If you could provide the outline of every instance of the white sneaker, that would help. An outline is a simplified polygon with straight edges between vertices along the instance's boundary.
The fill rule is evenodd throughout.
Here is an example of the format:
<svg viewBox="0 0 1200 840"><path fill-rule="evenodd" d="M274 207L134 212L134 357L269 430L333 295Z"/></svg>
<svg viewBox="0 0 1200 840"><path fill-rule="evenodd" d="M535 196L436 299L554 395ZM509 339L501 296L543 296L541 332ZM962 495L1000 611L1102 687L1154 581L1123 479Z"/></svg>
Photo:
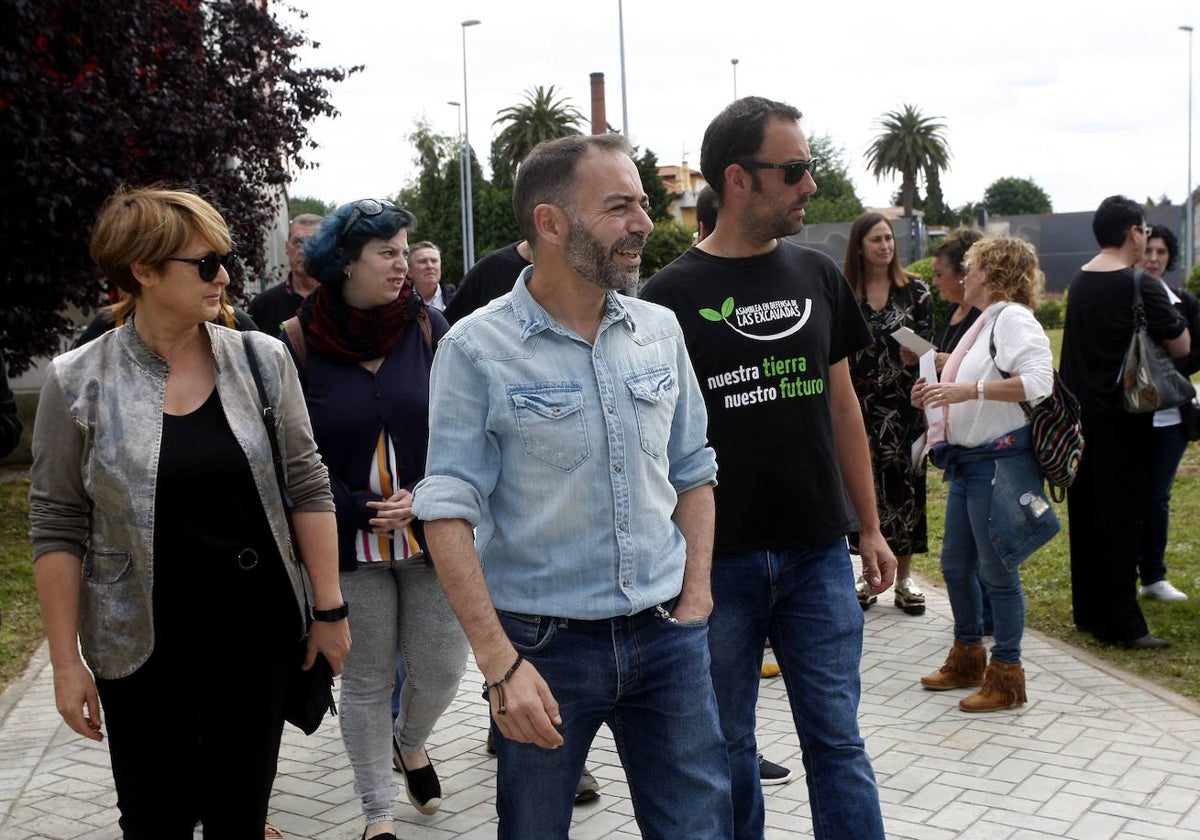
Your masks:
<svg viewBox="0 0 1200 840"><path fill-rule="evenodd" d="M1166 601L1184 601L1188 600L1188 596L1174 587L1168 580L1165 579L1152 584L1140 587L1140 597L1148 599Z"/></svg>

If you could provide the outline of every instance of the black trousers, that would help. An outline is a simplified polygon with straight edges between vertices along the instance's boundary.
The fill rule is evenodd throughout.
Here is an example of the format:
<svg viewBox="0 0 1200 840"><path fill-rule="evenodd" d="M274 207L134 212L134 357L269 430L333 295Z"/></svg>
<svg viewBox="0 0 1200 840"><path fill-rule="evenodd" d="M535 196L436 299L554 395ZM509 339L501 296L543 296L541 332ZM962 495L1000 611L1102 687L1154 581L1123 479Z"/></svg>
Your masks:
<svg viewBox="0 0 1200 840"><path fill-rule="evenodd" d="M1077 627L1108 643L1131 641L1150 632L1137 600L1137 562L1140 546L1141 525L1148 489L1151 431L1150 416L1120 413L1084 418L1085 451L1076 480L1068 492L1073 615Z"/></svg>
<svg viewBox="0 0 1200 840"><path fill-rule="evenodd" d="M278 564L264 564L250 586L224 586L184 600L183 593L156 586L156 618L156 644L150 659L128 678L97 680L121 816L120 823L125 840L191 840L197 820L203 824L205 840L261 840L276 768L282 729L283 694L287 675L300 665L297 608ZM223 615L214 614L221 597L230 609Z"/></svg>

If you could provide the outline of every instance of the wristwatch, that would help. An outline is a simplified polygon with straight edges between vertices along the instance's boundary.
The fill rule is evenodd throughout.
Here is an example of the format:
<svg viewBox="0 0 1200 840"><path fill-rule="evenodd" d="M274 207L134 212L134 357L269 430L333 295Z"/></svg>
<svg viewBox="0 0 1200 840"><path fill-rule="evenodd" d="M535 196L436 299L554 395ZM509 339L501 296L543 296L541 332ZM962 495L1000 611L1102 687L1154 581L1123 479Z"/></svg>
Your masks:
<svg viewBox="0 0 1200 840"><path fill-rule="evenodd" d="M311 616L314 621L329 622L336 622L348 617L349 613L348 603L344 602L339 606L328 610L324 610L310 609Z"/></svg>

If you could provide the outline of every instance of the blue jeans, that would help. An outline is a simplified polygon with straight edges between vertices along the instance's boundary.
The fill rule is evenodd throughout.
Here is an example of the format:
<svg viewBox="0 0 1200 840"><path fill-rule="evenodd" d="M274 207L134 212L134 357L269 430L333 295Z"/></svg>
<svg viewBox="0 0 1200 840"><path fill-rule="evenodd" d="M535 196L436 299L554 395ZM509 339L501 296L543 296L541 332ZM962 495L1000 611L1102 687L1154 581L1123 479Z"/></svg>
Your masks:
<svg viewBox="0 0 1200 840"><path fill-rule="evenodd" d="M757 761L755 714L765 638L769 637L789 694L794 722L802 749L815 839L828 840L884 838L884 830L874 773L857 725L864 618L855 594L855 578L844 539L827 546L802 550L764 551L717 555L714 560L712 582L715 605L708 625L713 681L728 749L733 795L736 840L761 840L764 836L764 805Z"/></svg>
<svg viewBox="0 0 1200 840"><path fill-rule="evenodd" d="M992 609L996 645L992 649L993 658L1004 663L1020 663L1022 637L1025 618L1025 601L1017 564L1007 565L995 551L989 534L995 461L991 459L960 462L949 489L941 563L955 622L955 640L964 644L982 644L983 620L980 580L986 585Z"/></svg>
<svg viewBox="0 0 1200 840"><path fill-rule="evenodd" d="M498 840L567 840L575 792L590 745L601 723L609 724L629 783L634 813L643 837L652 840L728 840L732 831L728 762L710 679L707 622L675 623L649 610L631 616L591 622L500 612L501 623L513 644L538 669L559 703L564 744L553 750L509 740L496 731Z"/></svg>
<svg viewBox="0 0 1200 840"><path fill-rule="evenodd" d="M1182 423L1171 426L1154 428L1151 441L1150 471L1138 560L1139 577L1143 586L1165 580L1167 572L1165 558L1169 524L1169 507L1172 488L1178 467L1188 444L1185 428Z"/></svg>

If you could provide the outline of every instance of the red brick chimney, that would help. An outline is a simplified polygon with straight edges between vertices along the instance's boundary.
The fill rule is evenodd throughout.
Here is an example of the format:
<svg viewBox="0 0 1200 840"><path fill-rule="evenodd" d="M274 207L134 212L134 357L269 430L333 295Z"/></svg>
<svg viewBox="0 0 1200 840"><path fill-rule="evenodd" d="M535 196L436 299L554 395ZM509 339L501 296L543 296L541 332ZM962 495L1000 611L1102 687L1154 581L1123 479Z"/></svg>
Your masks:
<svg viewBox="0 0 1200 840"><path fill-rule="evenodd" d="M591 132L594 135L607 133L607 127L605 103L605 93L604 72L594 72L590 74L591 96Z"/></svg>

